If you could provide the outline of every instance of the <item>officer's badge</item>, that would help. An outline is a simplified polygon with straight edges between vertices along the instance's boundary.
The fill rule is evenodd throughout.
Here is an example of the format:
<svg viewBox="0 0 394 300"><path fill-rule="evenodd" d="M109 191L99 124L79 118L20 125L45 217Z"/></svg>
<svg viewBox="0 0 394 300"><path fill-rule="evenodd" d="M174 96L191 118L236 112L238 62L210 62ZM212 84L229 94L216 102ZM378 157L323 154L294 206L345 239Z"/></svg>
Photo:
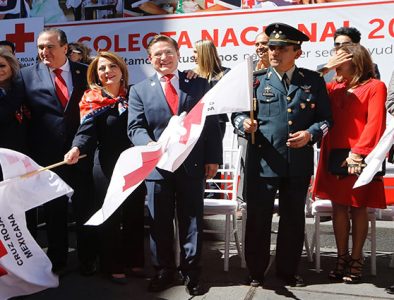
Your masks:
<svg viewBox="0 0 394 300"><path fill-rule="evenodd" d="M299 87L304 90L305 93L310 93L310 91L311 85L304 85Z"/></svg>
<svg viewBox="0 0 394 300"><path fill-rule="evenodd" d="M300 103L300 107L301 109L305 109L306 105L305 103Z"/></svg>
<svg viewBox="0 0 394 300"><path fill-rule="evenodd" d="M269 97L273 97L274 95L271 90L271 87L270 86L266 86L264 89L263 96Z"/></svg>
<svg viewBox="0 0 394 300"><path fill-rule="evenodd" d="M280 36L280 34L278 33L277 34L276 32L275 37L277 40Z"/></svg>

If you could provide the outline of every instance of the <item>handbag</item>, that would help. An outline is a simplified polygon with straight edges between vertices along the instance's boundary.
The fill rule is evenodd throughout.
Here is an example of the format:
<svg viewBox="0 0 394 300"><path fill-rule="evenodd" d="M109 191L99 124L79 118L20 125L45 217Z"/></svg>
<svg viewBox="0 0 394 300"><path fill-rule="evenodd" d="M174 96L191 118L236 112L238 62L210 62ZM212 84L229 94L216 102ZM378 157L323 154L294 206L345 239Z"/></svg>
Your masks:
<svg viewBox="0 0 394 300"><path fill-rule="evenodd" d="M346 162L344 166L342 166L342 165L344 161L345 161L349 154L350 150L349 148L339 148L335 149L332 149L329 154L328 161L328 170L330 174L337 175L346 176L351 174L348 174L348 168ZM382 165L381 170L376 173L374 177L380 176L384 176L385 174L386 169L385 165L385 161L383 161Z"/></svg>

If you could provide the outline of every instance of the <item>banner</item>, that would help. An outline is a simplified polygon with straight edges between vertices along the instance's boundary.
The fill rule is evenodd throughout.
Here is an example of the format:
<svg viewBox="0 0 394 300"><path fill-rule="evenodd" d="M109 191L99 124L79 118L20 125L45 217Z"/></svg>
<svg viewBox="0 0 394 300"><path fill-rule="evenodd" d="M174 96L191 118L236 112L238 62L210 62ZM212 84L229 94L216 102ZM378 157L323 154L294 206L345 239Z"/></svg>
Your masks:
<svg viewBox="0 0 394 300"><path fill-rule="evenodd" d="M37 55L37 46L36 42L39 33L43 30L44 22L44 18L29 18L25 19L20 19L0 20L0 40L6 40L10 41L14 43L16 47L16 56L22 67L31 65L35 64Z"/></svg>
<svg viewBox="0 0 394 300"><path fill-rule="evenodd" d="M217 47L224 66L232 67L241 62L248 56L255 57L254 40L257 34L263 30L265 26L273 22L284 22L296 27L307 34L312 41L302 44L303 54L296 62L298 66L314 70L317 66L327 62L331 54L333 46L333 36L336 29L343 26L350 26L358 28L362 34L361 44L368 48L374 61L379 67L383 81L388 82L393 69L394 25L394 1L356 1L314 5L296 5L276 7L271 9L236 10L205 13L195 13L176 15L149 16L91 22L62 24L57 26L65 30L70 41L80 41L85 43L92 49L113 51L122 56L129 67L131 83L136 83L153 74L153 69L148 60L145 48L149 40L155 35L161 33L173 37L180 44L180 69L191 69L196 65L193 56L193 42L202 39L212 39Z"/></svg>

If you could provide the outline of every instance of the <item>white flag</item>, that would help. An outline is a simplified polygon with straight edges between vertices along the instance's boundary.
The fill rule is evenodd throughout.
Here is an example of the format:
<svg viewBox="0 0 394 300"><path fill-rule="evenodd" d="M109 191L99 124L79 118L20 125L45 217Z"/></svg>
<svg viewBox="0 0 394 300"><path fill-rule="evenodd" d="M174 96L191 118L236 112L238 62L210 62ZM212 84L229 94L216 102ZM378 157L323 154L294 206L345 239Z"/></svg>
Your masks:
<svg viewBox="0 0 394 300"><path fill-rule="evenodd" d="M183 163L192 150L199 138L204 127L206 116L215 115L226 113L248 111L251 109L252 95L252 70L250 56L245 61L237 65L231 70L211 89L203 97L186 116L183 121L183 125L187 132L181 136L175 134L171 135L170 141L168 142L168 146L165 150L166 155L164 155L156 167L173 172Z"/></svg>
<svg viewBox="0 0 394 300"><path fill-rule="evenodd" d="M52 266L50 260L32 237L26 227L25 211L66 194L70 196L73 190L54 173L48 170L40 172L28 177L18 177L22 175L42 168L26 155L8 149L0 148L0 160L5 180L0 183L0 300L18 296L31 294L52 287L58 287L58 277L51 272Z"/></svg>
<svg viewBox="0 0 394 300"><path fill-rule="evenodd" d="M381 170L382 164L386 157L386 154L390 151L391 146L394 142L394 121L391 117L389 123L385 131L380 139L378 143L369 155L365 158L365 162L367 165L363 170L352 188L356 188L370 183L376 173Z"/></svg>

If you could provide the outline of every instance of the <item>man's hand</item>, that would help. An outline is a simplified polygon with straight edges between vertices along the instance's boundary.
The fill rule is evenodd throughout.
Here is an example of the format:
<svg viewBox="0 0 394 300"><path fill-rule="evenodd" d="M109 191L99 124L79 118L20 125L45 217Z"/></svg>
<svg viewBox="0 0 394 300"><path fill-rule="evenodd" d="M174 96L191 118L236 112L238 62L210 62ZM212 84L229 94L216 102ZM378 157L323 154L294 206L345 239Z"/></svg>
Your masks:
<svg viewBox="0 0 394 300"><path fill-rule="evenodd" d="M216 174L219 167L219 165L217 164L206 164L205 167L205 178L208 179L212 179Z"/></svg>
<svg viewBox="0 0 394 300"><path fill-rule="evenodd" d="M198 77L199 75L195 72L192 70L185 70L184 73L186 73L186 78L190 80L190 79L194 79Z"/></svg>
<svg viewBox="0 0 394 300"><path fill-rule="evenodd" d="M306 145L311 139L311 133L310 133L307 131L297 131L299 132L291 133L289 134L289 138L286 143L286 145L290 148L300 148Z"/></svg>
<svg viewBox="0 0 394 300"><path fill-rule="evenodd" d="M78 162L80 154L80 151L78 147L74 147L70 150L64 156L64 160L67 164L71 165L72 164L76 164Z"/></svg>
<svg viewBox="0 0 394 300"><path fill-rule="evenodd" d="M252 133L257 131L257 121L255 120L252 122L250 118L246 118L243 123L244 131L247 133Z"/></svg>

